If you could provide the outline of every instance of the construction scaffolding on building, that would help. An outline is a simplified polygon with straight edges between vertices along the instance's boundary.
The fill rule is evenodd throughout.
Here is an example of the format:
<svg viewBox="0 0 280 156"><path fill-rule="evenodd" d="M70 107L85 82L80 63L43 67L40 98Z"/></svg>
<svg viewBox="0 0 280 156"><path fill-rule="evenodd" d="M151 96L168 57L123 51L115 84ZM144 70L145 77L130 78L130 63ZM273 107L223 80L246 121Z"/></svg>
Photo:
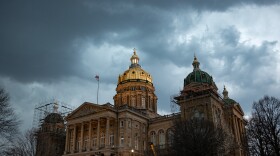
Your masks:
<svg viewBox="0 0 280 156"><path fill-rule="evenodd" d="M179 94L173 94L175 95L171 95L170 98L170 107L171 113L176 113L180 112L180 107L175 99L175 97L179 96Z"/></svg>
<svg viewBox="0 0 280 156"><path fill-rule="evenodd" d="M37 128L41 127L40 126L43 122L46 116L55 111L55 107L58 107L58 112L63 118L73 111L74 109L74 107L67 104L63 102L57 101L59 100L52 99L47 102L43 102L36 105L35 106L33 120L33 128L37 129Z"/></svg>

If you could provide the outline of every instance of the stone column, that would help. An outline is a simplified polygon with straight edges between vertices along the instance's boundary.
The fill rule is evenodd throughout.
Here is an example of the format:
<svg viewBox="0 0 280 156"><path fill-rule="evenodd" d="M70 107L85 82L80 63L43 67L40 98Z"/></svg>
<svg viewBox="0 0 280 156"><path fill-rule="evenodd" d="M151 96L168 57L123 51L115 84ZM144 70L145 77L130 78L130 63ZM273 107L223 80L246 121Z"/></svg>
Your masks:
<svg viewBox="0 0 280 156"><path fill-rule="evenodd" d="M238 121L239 125L240 133L240 141L242 142L243 137L242 139L243 135L242 122L242 121L239 117L238 119L239 123Z"/></svg>
<svg viewBox="0 0 280 156"><path fill-rule="evenodd" d="M106 143L105 141L105 146L109 147L109 139L110 135L109 137L109 131L110 125L109 124L110 122L109 117L107 117L106 122L106 135L105 139Z"/></svg>
<svg viewBox="0 0 280 156"><path fill-rule="evenodd" d="M240 136L239 127L238 123L239 125L236 115L235 118L235 123L237 135L237 139L239 143L240 141Z"/></svg>
<svg viewBox="0 0 280 156"><path fill-rule="evenodd" d="M100 117L97 121L97 147L99 150L99 141L100 127Z"/></svg>
<svg viewBox="0 0 280 156"><path fill-rule="evenodd" d="M91 142L92 128L92 124L90 120L89 123L89 132L88 133L89 137L89 141L88 145L89 143L89 149L88 147L87 151L91 151L90 150L92 146L91 145L92 140Z"/></svg>
<svg viewBox="0 0 280 156"><path fill-rule="evenodd" d="M79 151L82 152L84 145L83 146L84 140L83 134L84 132L84 123L82 123L81 126L81 146L80 144L81 148L80 147Z"/></svg>
<svg viewBox="0 0 280 156"><path fill-rule="evenodd" d="M232 118L233 122L233 124L234 130L233 128L234 132L234 133L236 141L238 141L237 138L237 132L236 125L235 116L234 114Z"/></svg>
<svg viewBox="0 0 280 156"><path fill-rule="evenodd" d="M67 153L69 150L68 146L69 148L69 126L67 126L66 131L66 138L65 149L64 154L68 154Z"/></svg>
<svg viewBox="0 0 280 156"><path fill-rule="evenodd" d="M74 134L73 139L73 148L71 152L71 153L75 153L74 152L76 149L76 134L77 130L76 129L76 125L74 125L74 129L73 136Z"/></svg>

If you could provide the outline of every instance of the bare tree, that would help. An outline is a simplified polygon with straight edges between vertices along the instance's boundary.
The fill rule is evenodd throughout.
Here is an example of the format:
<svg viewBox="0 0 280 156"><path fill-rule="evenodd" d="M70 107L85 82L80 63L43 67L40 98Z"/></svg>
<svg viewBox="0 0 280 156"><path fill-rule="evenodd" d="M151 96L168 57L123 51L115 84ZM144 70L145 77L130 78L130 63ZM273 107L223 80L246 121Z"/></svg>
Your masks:
<svg viewBox="0 0 280 156"><path fill-rule="evenodd" d="M214 126L213 122L207 120L197 119L191 119L189 120L176 122L174 126L173 139L173 143L172 147L174 151L173 155L182 155L182 154L186 155L203 156L226 155L231 151L234 143L233 139L222 127L218 126Z"/></svg>
<svg viewBox="0 0 280 156"><path fill-rule="evenodd" d="M28 129L24 135L18 135L14 142L12 143L10 147L6 148L6 149L3 154L8 156L35 156L36 150L36 142L37 144L35 133L37 132L33 129L29 130Z"/></svg>
<svg viewBox="0 0 280 156"><path fill-rule="evenodd" d="M0 152L1 154L1 150L4 149L4 146L8 145L12 140L17 133L18 135L18 128L19 122L18 118L15 114L14 111L9 102L9 96L5 91L4 89L0 89Z"/></svg>
<svg viewBox="0 0 280 156"><path fill-rule="evenodd" d="M252 155L262 155L260 156L275 155L280 156L280 100L274 97L264 96L265 97L256 102L253 103L252 117L249 121L247 128L247 132L249 149Z"/></svg>

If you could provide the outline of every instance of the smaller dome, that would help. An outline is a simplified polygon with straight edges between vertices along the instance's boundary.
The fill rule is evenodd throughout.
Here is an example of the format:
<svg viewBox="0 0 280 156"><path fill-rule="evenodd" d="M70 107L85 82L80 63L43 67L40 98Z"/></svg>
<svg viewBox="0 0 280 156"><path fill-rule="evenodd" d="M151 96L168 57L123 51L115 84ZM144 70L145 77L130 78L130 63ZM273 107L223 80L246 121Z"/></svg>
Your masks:
<svg viewBox="0 0 280 156"><path fill-rule="evenodd" d="M45 119L44 118L45 123L64 123L63 117L59 114L57 113L49 113L51 114L47 115Z"/></svg>
<svg viewBox="0 0 280 156"><path fill-rule="evenodd" d="M200 63L199 62L196 57L197 56L194 56L194 60L192 64L194 68L192 72L184 79L184 86L185 86L193 82L201 83L205 83L210 84L210 85L214 83L213 80L212 75L211 77L208 73L201 70L199 68Z"/></svg>
<svg viewBox="0 0 280 156"><path fill-rule="evenodd" d="M234 100L229 98L225 99L224 100L225 104L233 104L238 103Z"/></svg>

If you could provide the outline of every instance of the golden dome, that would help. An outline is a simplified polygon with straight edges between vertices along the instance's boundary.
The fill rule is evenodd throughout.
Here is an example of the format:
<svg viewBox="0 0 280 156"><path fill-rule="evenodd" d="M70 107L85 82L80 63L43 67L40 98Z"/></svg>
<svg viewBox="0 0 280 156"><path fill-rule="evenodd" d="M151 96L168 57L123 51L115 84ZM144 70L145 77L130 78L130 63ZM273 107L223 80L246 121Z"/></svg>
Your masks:
<svg viewBox="0 0 280 156"><path fill-rule="evenodd" d="M121 84L128 82L143 82L152 83L152 78L150 74L141 68L141 66L137 63L139 62L139 58L136 53L136 49L134 49L134 53L131 58L131 64L128 70L127 69L124 73L120 75L118 80L118 84L123 83Z"/></svg>

